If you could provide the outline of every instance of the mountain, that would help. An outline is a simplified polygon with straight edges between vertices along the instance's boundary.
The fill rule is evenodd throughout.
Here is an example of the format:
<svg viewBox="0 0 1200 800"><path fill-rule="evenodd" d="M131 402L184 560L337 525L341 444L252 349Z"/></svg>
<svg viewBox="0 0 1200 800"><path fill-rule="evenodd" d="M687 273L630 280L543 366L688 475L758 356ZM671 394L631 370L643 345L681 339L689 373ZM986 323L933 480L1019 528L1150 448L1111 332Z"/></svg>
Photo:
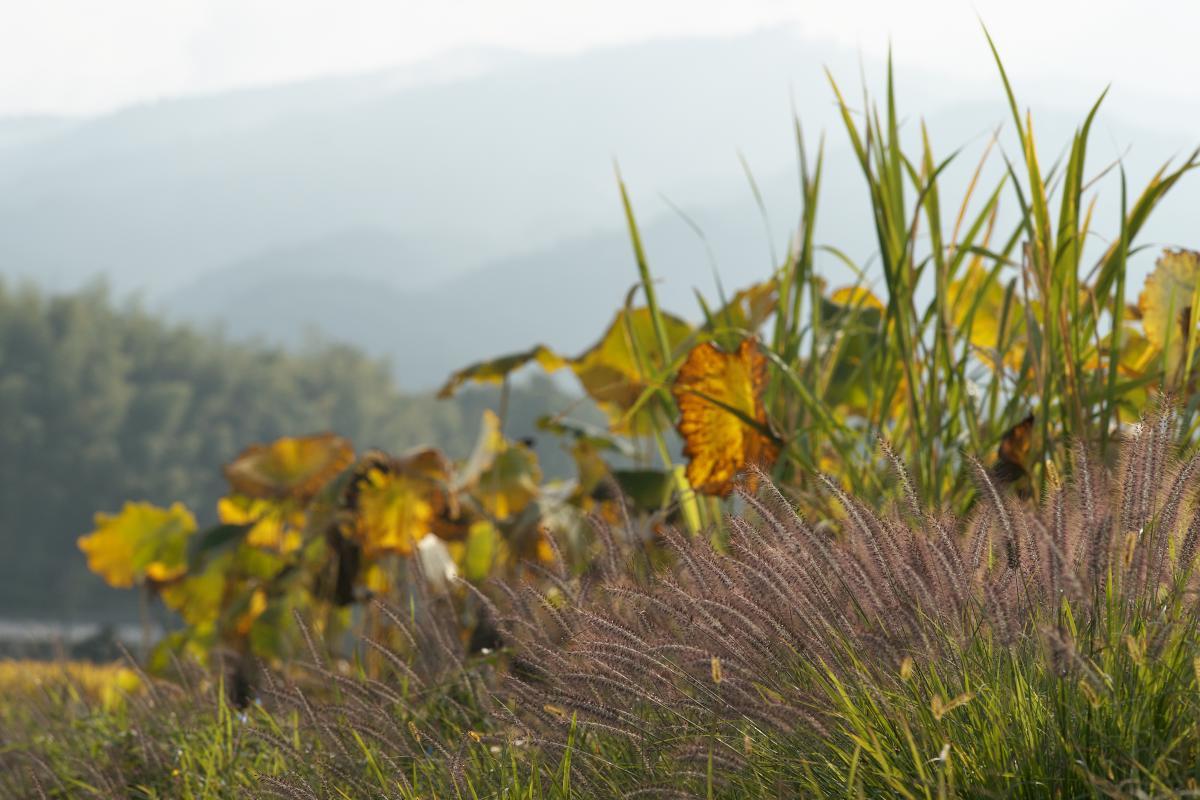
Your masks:
<svg viewBox="0 0 1200 800"><path fill-rule="evenodd" d="M435 253L420 253L404 240L364 231L273 254L205 275L164 299L168 313L194 320L220 320L230 335L298 343L314 328L390 360L402 385L413 390L437 386L453 368L541 342L567 353L577 353L597 339L638 278L629 237L616 207L609 230L560 240L537 251L501 258L460 275L440 276ZM685 218L657 198L650 198L640 222L641 235L664 308L698 320L697 290L712 304L719 298L715 272L727 293L764 278L785 251L800 208L794 169L765 176L757 182L769 217L764 223L748 186L738 187L724 204L704 205L681 198ZM862 175L845 147L831 146L826 160L817 229L818 242L836 244L860 264L869 264L875 247ZM962 145L963 151L942 176L945 203L960 198L993 129L1005 121L994 105L955 105L928 119L930 134L943 157ZM1132 192L1137 190L1184 139L1108 121L1091 149L1095 171L1123 154ZM1141 241L1165 244L1194 244L1190 211L1198 196L1197 187L1185 185L1162 208ZM1101 182L1095 214L1097 234L1113 231L1120 198L1115 171ZM1079 119L1075 114L1060 112L1039 115L1039 134L1044 144L1066 146ZM1002 176L1003 160L994 157L981 179L974 208ZM833 255L819 255L824 272L834 284L853 280ZM1131 285L1137 287L1158 251L1149 247L1133 264ZM997 230L1011 230L1015 212L1010 194L1004 200ZM1016 145L1006 133L999 145L1010 153ZM946 207L943 215L952 221L958 209ZM1136 152L1125 153L1129 141L1139 144ZM1098 249L1106 243L1097 236L1091 246Z"/></svg>
<svg viewBox="0 0 1200 800"><path fill-rule="evenodd" d="M628 232L622 227L565 239L538 250L497 260L460 275L439 278L436 261L416 254L399 240L364 233L290 252L277 253L205 275L164 299L163 312L192 321L219 320L230 336L297 344L316 328L334 339L348 341L391 361L402 387L414 389L435 387L452 369L480 359L543 342L570 354L580 351L600 336L638 277ZM764 186L767 199L781 217L772 221L773 238L769 240L748 188L743 188L744 202L727 206L687 208L690 222L674 212L649 214L640 230L664 306L692 318L699 316L695 290L712 299L719 296L714 271L729 291L770 274L773 256L784 253L799 203L794 178ZM393 272L372 268L372 264L395 264ZM394 246L387 255L372 248ZM698 237L691 224L703 230L705 240ZM610 216L620 222L619 207ZM359 260L345 257L357 251Z"/></svg>
<svg viewBox="0 0 1200 800"><path fill-rule="evenodd" d="M0 151L0 253L11 255L3 270L66 288L105 274L116 289L161 293L180 288L202 273L302 242L369 228L411 240L468 243L442 253L437 268L445 276L609 227L617 201L613 169L614 158L636 184L709 204L745 187L736 153L741 150L758 172L776 172L794 162L789 102L792 98L815 129L835 120L821 64L855 64L852 51L801 42L784 30L743 37L653 42L568 56L494 58L480 72L441 80L399 83L379 74L156 102L85 120Z"/></svg>
<svg viewBox="0 0 1200 800"><path fill-rule="evenodd" d="M71 118L54 116L37 115L33 116L0 117L0 152L44 140L65 130L76 123Z"/></svg>

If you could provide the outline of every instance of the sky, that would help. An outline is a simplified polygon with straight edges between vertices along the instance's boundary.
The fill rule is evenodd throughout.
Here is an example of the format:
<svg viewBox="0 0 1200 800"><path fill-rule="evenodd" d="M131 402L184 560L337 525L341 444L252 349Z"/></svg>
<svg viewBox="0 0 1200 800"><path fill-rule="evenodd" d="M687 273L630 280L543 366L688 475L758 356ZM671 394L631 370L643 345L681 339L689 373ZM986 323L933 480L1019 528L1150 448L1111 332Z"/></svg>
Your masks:
<svg viewBox="0 0 1200 800"><path fill-rule="evenodd" d="M144 0L5 0L0 32L0 114L95 114L160 98L381 69L435 59L465 48L490 47L537 53L562 53L665 37L734 34L781 25L791 26L798 36L858 47L866 55L882 55L891 43L897 64L916 66L963 80L994 78L994 69L980 35L979 18L987 23L1014 78L1081 81L1098 90L1115 77L1126 91L1200 103L1200 81L1195 81L1194 37L1200 26L1200 3L1193 0L978 0L726 0Z"/></svg>

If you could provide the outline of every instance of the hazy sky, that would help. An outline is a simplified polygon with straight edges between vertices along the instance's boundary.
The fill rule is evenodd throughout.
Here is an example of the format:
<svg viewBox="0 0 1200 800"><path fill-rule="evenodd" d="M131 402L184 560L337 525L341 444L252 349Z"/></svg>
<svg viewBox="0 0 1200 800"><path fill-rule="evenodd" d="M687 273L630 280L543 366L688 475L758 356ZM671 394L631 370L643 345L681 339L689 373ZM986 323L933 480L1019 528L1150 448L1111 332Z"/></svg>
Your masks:
<svg viewBox="0 0 1200 800"><path fill-rule="evenodd" d="M158 97L372 69L428 59L457 48L483 45L538 52L569 52L596 46L668 36L741 33L768 25L793 24L800 36L830 39L878 55L891 38L898 63L924 66L962 78L994 76L979 34L977 15L983 17L1002 48L1011 73L1023 77L1077 78L1100 85L1117 77L1122 89L1200 100L1194 38L1200 26L1200 2L1193 0L888 0L424 0L5 0L0 26L0 113L93 113Z"/></svg>

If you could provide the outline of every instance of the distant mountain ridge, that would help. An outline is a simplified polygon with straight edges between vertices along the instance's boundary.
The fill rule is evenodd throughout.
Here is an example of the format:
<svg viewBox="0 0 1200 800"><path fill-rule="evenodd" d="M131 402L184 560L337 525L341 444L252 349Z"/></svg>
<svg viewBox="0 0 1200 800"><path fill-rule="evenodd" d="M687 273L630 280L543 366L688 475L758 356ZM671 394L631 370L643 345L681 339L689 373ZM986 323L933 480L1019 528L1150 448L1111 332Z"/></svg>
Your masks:
<svg viewBox="0 0 1200 800"><path fill-rule="evenodd" d="M0 153L0 253L12 253L18 263L3 266L7 274L30 274L19 261L27 257L44 283L67 287L106 273L115 287L157 294L179 288L204 273L272 250L357 229L377 229L408 239L469 240L469 255L447 254L437 270L455 274L518 253L535 251L561 239L611 228L616 199L612 160L618 158L633 183L699 202L714 202L743 186L736 155L740 147L757 170L776 171L794 160L788 101L794 89L797 104L832 120L819 64L848 56L837 49L798 45L792 36L777 30L743 38L658 42L564 57L510 58L471 77L394 87L376 75L148 104L92 119ZM788 87L793 76L812 78Z"/></svg>

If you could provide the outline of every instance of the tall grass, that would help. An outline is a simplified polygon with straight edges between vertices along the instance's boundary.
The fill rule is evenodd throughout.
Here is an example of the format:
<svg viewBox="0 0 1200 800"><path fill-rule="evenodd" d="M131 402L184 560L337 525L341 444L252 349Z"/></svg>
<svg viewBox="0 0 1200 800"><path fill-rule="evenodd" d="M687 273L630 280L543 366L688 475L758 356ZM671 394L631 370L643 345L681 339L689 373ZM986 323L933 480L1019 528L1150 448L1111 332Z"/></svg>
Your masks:
<svg viewBox="0 0 1200 800"><path fill-rule="evenodd" d="M704 541L670 535L675 567L649 576L637 568L613 571L600 587L572 591L558 604L530 590L543 604L539 625L520 612L506 618L506 629L528 666L514 682L528 737L575 749L571 765L589 797L668 787L686 796L1111 797L1151 796L1183 788L1200 774L1200 645L1195 558L1200 541L1200 516L1193 505L1200 455L1179 461L1172 455L1175 417L1166 411L1148 418L1121 451L1120 466L1109 478L1082 446L1076 449L1072 482L1052 487L1043 505L1033 507L1002 491L976 461L973 473L983 501L966 519L944 518L925 511L896 460L907 501L890 514L879 514L829 480L824 488L846 513L838 537L809 523L770 485L761 497L744 493L747 513L731 517L728 553Z"/></svg>
<svg viewBox="0 0 1200 800"><path fill-rule="evenodd" d="M541 580L498 589L502 602L477 597L505 643L503 654L476 649L457 638L453 605L414 573L404 604L379 607L397 644L363 640L362 649L383 659L383 669L328 660L311 639L310 663L267 679L258 705L239 713L219 699L206 711L205 690L185 691L144 679L147 693L118 713L45 716L23 740L4 730L5 785L33 796L235 797L255 789L287 798L850 797L1188 797L1200 775L1200 578L1194 566L1200 550L1200 454L1177 451L1177 415L1163 407L1128 433L1112 468L1097 462L1081 442L1073 448L1070 476L1033 503L996 484L981 463L969 462L981 501L965 518L928 509L900 461L884 446L904 501L878 511L826 478L823 491L844 511L837 523L809 521L763 476L761 493L741 492L744 509L728 518L728 546L664 530L673 560L657 562L629 529L599 529L607 550L589 574L570 575L561 562L540 568Z"/></svg>
<svg viewBox="0 0 1200 800"><path fill-rule="evenodd" d="M1164 358L1132 371L1122 361L1121 343L1128 327L1126 267L1148 218L1172 188L1200 162L1200 148L1176 165L1164 164L1139 191L1130 195L1120 163L1096 168L1088 159L1093 125L1104 98L1097 99L1072 136L1062 158L1045 166L1030 113L1021 109L998 52L988 36L1015 132L1016 152L1006 152L992 140L958 197L947 196L946 171L963 153L936 156L924 125L904 131L889 58L882 106L865 91L854 105L831 74L828 78L849 145L868 190L877 261L868 269L839 248L817 240L824 160L824 139L812 156L796 123L803 207L792 249L774 276L777 304L763 331L771 369L769 412L784 448L775 479L798 485L814 504L823 501L807 475L834 471L863 499L889 495L871 448L877 437L886 436L917 476L923 501L966 509L974 490L960 454L992 452L1009 429L1032 412L1035 428L1028 464L1035 488L1045 490L1052 469L1061 474L1068 464L1067 442L1086 441L1107 459L1119 422L1135 420L1149 392L1164 384ZM1120 216L1109 224L1096 219L1097 180L1112 169L1120 174ZM833 303L818 263L832 258L859 278L855 288ZM631 206L622 186L641 282L652 315L661 316ZM651 395L670 382L684 355L672 352L663 371L648 371ZM1187 376L1195 359L1196 319L1188 317L1180 334L1187 340ZM752 335L759 331L730 328L719 316L708 319L716 338ZM987 165L1002 159L1002 176L992 185L984 185ZM999 229L1002 205L1017 221L1008 229ZM1096 238L1107 243L1098 254L1085 245ZM878 281L879 308L867 291ZM1187 434L1194 431L1192 412L1187 411Z"/></svg>

